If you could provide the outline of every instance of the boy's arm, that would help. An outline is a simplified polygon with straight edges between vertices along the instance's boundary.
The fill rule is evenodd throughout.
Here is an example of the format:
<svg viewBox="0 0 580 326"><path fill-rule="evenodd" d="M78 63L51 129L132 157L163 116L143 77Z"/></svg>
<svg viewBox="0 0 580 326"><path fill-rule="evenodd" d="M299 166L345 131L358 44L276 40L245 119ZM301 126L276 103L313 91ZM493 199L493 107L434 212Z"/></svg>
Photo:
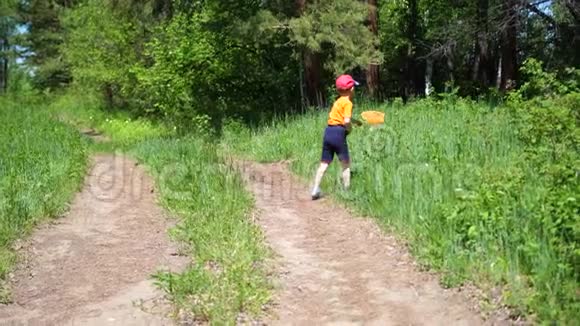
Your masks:
<svg viewBox="0 0 580 326"><path fill-rule="evenodd" d="M352 104L349 102L345 104L343 109L344 111L344 123L348 130L350 127L350 125L352 121Z"/></svg>
<svg viewBox="0 0 580 326"><path fill-rule="evenodd" d="M348 135L350 132L352 128L352 124L354 119L352 117L352 105L353 104L349 103L345 105L344 110L344 124L346 128L346 134Z"/></svg>
<svg viewBox="0 0 580 326"><path fill-rule="evenodd" d="M352 125L353 124L357 126L361 126L362 124L362 122L352 117L352 103L351 105L350 103L346 105L345 110L345 117L344 121L345 125L347 128L347 130L350 130Z"/></svg>

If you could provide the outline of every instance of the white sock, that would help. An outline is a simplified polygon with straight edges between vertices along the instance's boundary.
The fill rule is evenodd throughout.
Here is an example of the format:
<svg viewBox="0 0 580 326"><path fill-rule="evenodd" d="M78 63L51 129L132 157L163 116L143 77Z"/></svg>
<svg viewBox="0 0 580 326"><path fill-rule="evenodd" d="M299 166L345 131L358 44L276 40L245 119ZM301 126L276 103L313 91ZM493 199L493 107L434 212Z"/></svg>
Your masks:
<svg viewBox="0 0 580 326"><path fill-rule="evenodd" d="M345 168L344 170L343 168L342 174L343 186L346 191L350 186L350 168Z"/></svg>
<svg viewBox="0 0 580 326"><path fill-rule="evenodd" d="M316 174L314 186L312 191L312 195L317 195L320 191L320 185L323 177L328 167L328 164L324 163L321 163L318 169Z"/></svg>

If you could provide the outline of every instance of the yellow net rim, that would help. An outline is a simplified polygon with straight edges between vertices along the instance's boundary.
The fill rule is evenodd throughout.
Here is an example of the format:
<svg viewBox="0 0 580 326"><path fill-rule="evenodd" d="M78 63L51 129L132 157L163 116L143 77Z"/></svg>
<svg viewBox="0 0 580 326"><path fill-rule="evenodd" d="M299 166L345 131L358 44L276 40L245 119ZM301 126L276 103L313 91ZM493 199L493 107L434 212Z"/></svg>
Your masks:
<svg viewBox="0 0 580 326"><path fill-rule="evenodd" d="M384 114L383 112L375 111L365 111L361 113L362 118L368 123L371 124L383 124L384 122Z"/></svg>

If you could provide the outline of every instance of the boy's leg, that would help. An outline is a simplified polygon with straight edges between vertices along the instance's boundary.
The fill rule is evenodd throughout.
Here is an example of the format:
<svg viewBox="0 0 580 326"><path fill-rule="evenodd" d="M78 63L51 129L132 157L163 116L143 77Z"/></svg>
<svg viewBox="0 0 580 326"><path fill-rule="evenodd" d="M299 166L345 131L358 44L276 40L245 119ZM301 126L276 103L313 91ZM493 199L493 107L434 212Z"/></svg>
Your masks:
<svg viewBox="0 0 580 326"><path fill-rule="evenodd" d="M320 185L323 177L329 165L332 161L334 156L334 151L331 145L324 139L323 144L321 162L318 169L316 173L315 180L312 191L311 196L312 194L312 199L318 199L320 196Z"/></svg>
<svg viewBox="0 0 580 326"><path fill-rule="evenodd" d="M350 162L350 157L349 153L348 146L345 140L339 151L338 155L341 163L342 169L342 179L343 187L346 191L350 186L350 179L351 175Z"/></svg>
<svg viewBox="0 0 580 326"><path fill-rule="evenodd" d="M321 162L319 167L316 173L314 186L312 192L311 196L312 194L313 199L317 199L320 195L320 185L323 177L329 165L329 164L325 162Z"/></svg>
<svg viewBox="0 0 580 326"><path fill-rule="evenodd" d="M348 161L341 161L342 167L342 180L344 189L347 190L350 186L350 176L351 178L350 162Z"/></svg>

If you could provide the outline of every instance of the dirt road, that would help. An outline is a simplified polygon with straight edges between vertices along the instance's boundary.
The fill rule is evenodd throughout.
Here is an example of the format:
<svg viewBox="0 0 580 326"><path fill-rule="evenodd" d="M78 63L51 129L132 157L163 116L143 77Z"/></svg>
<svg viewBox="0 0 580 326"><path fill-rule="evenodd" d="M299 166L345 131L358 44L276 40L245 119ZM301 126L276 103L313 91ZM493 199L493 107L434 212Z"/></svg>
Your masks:
<svg viewBox="0 0 580 326"><path fill-rule="evenodd" d="M12 277L15 303L0 307L0 325L169 325L173 323L168 315L171 310L151 281L150 275L160 268L178 270L184 267L187 259L175 254L179 251L167 238L168 221L156 203L152 181L135 162L121 155L97 155L82 192L77 195L67 216L37 230L21 249L27 257ZM432 275L418 272L405 250L377 227L371 220L354 217L327 199L312 202L304 185L293 178L282 164L249 164L243 166L244 174L256 196L259 222L265 233L268 243L279 256L277 262L279 286L271 315L265 319L269 325L455 325L484 325L476 312L471 311L465 296L454 291L442 289Z"/></svg>
<svg viewBox="0 0 580 326"><path fill-rule="evenodd" d="M465 295L441 288L434 277L425 273L418 272L408 255L394 239L384 234L371 220L353 217L326 198L315 202L310 200L307 188L293 178L282 164L261 164L243 163L244 173L256 196L259 221L272 248L279 255L280 289L274 313L268 324L292 325L446 325L484 325L476 312L471 311Z"/></svg>
<svg viewBox="0 0 580 326"><path fill-rule="evenodd" d="M150 278L151 274L160 269L180 270L186 262L184 258L177 255L177 248L169 241L166 231L170 224L161 208L157 207L152 181L135 162L121 155L96 155L82 191L78 194L66 216L38 229L24 245L25 260L12 276L14 305L0 306L0 325L170 325L172 320L166 316L170 311L164 302L162 293L156 289Z"/></svg>

